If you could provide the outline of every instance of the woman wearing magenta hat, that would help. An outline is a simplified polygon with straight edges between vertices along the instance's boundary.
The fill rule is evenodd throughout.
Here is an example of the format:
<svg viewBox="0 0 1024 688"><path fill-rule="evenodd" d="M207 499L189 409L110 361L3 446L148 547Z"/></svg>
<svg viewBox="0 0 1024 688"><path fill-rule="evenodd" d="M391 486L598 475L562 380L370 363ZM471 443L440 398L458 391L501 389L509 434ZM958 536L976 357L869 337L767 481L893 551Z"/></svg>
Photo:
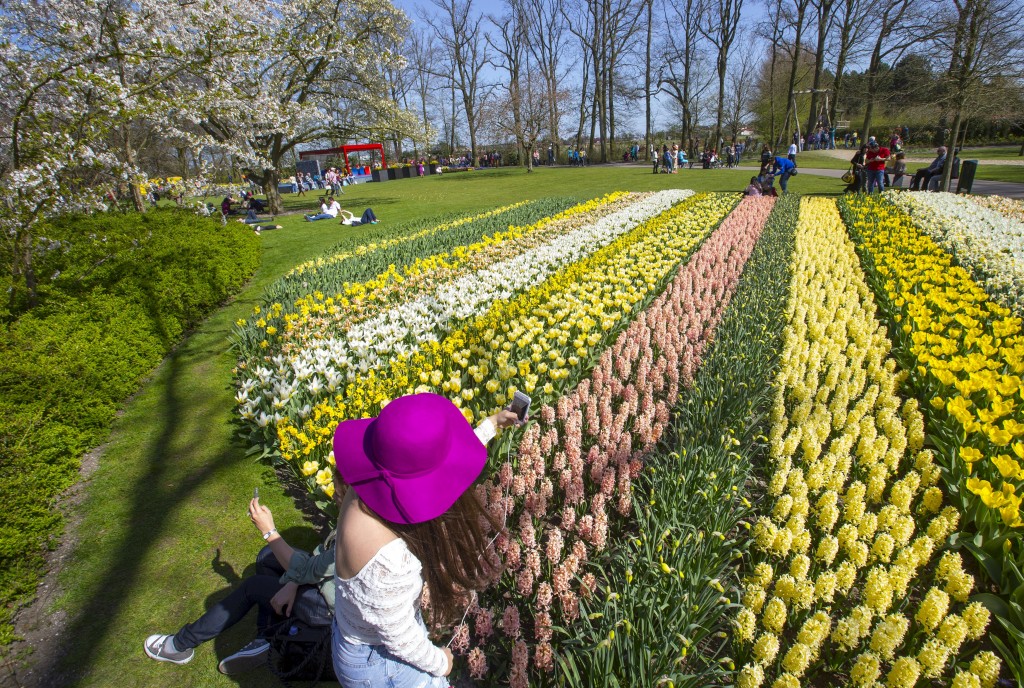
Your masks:
<svg viewBox="0 0 1024 688"><path fill-rule="evenodd" d="M447 686L453 658L450 649L432 644L419 605L425 581L430 594L430 611L433 622L458 621L459 590L481 590L498 572L484 553L488 544L485 521L496 530L502 529L485 512L470 487L480 475L487 461L486 445L499 429L519 422L515 413L504 410L484 420L475 431L452 401L434 394L417 394L395 399L377 417L346 421L337 426L333 441L337 483L349 485L340 506L337 528L333 658L336 675L342 686Z"/></svg>

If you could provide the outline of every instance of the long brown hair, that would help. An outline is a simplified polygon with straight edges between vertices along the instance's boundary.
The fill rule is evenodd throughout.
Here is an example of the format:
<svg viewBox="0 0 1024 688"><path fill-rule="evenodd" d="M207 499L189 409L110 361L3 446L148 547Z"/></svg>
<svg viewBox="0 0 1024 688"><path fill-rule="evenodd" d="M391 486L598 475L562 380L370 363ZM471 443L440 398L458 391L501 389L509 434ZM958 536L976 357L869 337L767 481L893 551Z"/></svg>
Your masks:
<svg viewBox="0 0 1024 688"><path fill-rule="evenodd" d="M402 538L411 551L421 561L424 579L430 594L431 624L440 625L456 621L461 613L460 602L464 604L463 591L484 589L500 572L500 563L489 558L486 552L489 531L497 532L503 529L503 524L497 522L489 512L482 507L474 489L470 486L444 514L427 522L415 524L398 524L387 522L388 526Z"/></svg>
<svg viewBox="0 0 1024 688"><path fill-rule="evenodd" d="M398 524L382 518L360 500L361 508L379 520L400 537L420 563L430 599L430 621L432 625L443 625L456 621L461 613L460 603L465 604L464 591L480 591L495 580L502 570L501 562L488 556L489 534L502 531L504 527L480 502L475 489L471 485L444 514L429 521L416 524ZM335 499L340 508L344 493L348 489L335 465L333 469L336 490Z"/></svg>

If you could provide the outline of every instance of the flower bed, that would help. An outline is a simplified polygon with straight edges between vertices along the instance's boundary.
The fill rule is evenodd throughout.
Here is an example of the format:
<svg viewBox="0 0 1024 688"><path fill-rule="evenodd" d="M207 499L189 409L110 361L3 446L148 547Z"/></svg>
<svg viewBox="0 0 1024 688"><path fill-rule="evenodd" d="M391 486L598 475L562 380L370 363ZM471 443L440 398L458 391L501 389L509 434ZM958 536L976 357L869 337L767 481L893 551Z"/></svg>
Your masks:
<svg viewBox="0 0 1024 688"><path fill-rule="evenodd" d="M889 202L912 217L916 225L923 230L940 246L952 255L960 265L970 270L993 298L1020 314L1024 314L1024 222L975 202L972 197L946 193L912 194L893 192L884 195Z"/></svg>
<svg viewBox="0 0 1024 688"><path fill-rule="evenodd" d="M874 317L875 303L833 200L805 199L801 207L785 342L771 420L768 516L759 517L752 531L756 552L734 632L748 660L738 676L738 686L798 686L804 681L872 686L884 678L886 686L915 686L919 678L948 676L951 660L984 634L990 612L978 602L967 603L975 580L963 570L960 554L939 552L940 545L956 530L961 514L954 506L945 506L939 471L924 443L924 423L915 401L901 402L897 394L902 376L896 369L885 330ZM978 656L975 674L998 676L998 662L990 653Z"/></svg>
<svg viewBox="0 0 1024 688"><path fill-rule="evenodd" d="M588 378L540 412L541 424L531 426L517 447L516 460L503 463L481 491L496 517L508 513L509 533L498 540L497 549L508 565L502 579L482 597L461 637L474 645L469 654L470 670L478 679L487 675L487 657L512 658L509 677L512 686L538 685L552 680L557 662L568 685L592 686L599 676L634 676L639 685L653 685L658 676L680 680L683 672L676 661L683 647L648 662L649 648L676 643L675 630L690 627L688 643L701 644L721 616L720 589L708 584L731 562L731 549L721 546L722 535L736 525L738 498L722 499L736 475L727 469L735 463L731 437L714 460L722 465L719 489L707 489L707 481L715 482L715 468L686 456L684 470L703 477L702 498L686 504L675 475L656 481L650 471L673 475L680 470L680 452L662 453L655 448L670 424L670 413L681 389L691 385L705 348L712 339L773 205L773 199L745 199L674 277L664 292L648 306L602 355ZM660 600L678 598L692 592L692 606L671 605L659 615ZM633 497L644 494L641 509L633 509ZM677 429L683 448L691 440ZM706 417L693 422L704 431ZM505 667L488 675L504 676Z"/></svg>
<svg viewBox="0 0 1024 688"><path fill-rule="evenodd" d="M908 380L918 397L930 401L924 408L929 438L936 447L949 500L960 508L965 517L964 532L950 542L976 558L980 572L1001 596L979 595L1012 634L1024 632L1024 616L1014 602L1023 591L1020 497L1017 493L1024 475L1019 466L1024 453L1024 412L1019 405L1021 376L1024 371L1024 344L1020 319L991 299L977 282L903 213L876 215L876 201L862 200L846 202L844 212L874 277L874 287L896 335L897 351L910 375ZM1018 680L1024 680L1024 664L1015 639L1002 653Z"/></svg>

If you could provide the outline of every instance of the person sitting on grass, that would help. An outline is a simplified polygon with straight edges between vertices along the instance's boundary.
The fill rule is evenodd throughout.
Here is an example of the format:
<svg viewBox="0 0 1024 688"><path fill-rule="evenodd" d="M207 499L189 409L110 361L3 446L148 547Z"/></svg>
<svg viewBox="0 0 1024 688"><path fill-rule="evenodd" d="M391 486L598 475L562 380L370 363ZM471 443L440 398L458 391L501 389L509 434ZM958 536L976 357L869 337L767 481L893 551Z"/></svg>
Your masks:
<svg viewBox="0 0 1024 688"><path fill-rule="evenodd" d="M758 177L755 176L750 178L750 183L743 193L748 196L762 196L762 190L761 185L759 182Z"/></svg>
<svg viewBox="0 0 1024 688"><path fill-rule="evenodd" d="M364 212L360 219L356 219L352 213L342 208L339 212L341 219L340 224L350 226L357 226L365 224L377 224L379 221L371 208L367 208Z"/></svg>
<svg viewBox="0 0 1024 688"><path fill-rule="evenodd" d="M196 620L183 626L176 634L153 634L144 643L144 652L154 660L184 665L193 659L195 647L216 637L245 617L253 606L257 607L257 637L240 650L220 661L217 669L223 674L238 674L264 664L270 648L268 639L275 631L275 625L287 618L296 618L310 626L330 626L333 617L335 600L335 532L330 533L324 542L311 554L292 548L275 528L272 511L260 503L257 495L249 503L249 518L267 543L257 555L255 573L243 581L241 585Z"/></svg>
<svg viewBox="0 0 1024 688"><path fill-rule="evenodd" d="M335 199L331 198L329 204L327 196L321 197L320 213L316 215L305 215L304 217L307 222L314 221L332 219L336 218L341 210L340 204Z"/></svg>

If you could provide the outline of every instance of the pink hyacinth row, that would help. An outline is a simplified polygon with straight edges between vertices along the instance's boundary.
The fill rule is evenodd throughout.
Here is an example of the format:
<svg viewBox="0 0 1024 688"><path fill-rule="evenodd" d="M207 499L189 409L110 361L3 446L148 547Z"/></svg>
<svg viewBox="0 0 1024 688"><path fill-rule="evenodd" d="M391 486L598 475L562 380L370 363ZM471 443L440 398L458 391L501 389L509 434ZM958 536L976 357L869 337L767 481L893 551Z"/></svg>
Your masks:
<svg viewBox="0 0 1024 688"><path fill-rule="evenodd" d="M474 605L472 612L475 646L470 650L469 628L457 628L455 648L467 654L471 677L482 678L488 670L484 648L498 627L513 643L509 680L512 688L527 687L531 636L534 642L533 665L545 673L554 669L553 614L560 614L563 625L569 625L579 617L579 597L590 597L598 585L593 573L577 577L584 562L607 545L610 505L621 518L632 512L631 483L669 424L671 407L682 387L690 385L703 353L721 319L774 204L774 198L745 198L674 278L665 291L605 350L590 377L554 404L540 408L540 422L529 425L518 446L517 466L507 461L493 477L478 488L481 499L496 518L518 513L498 539L490 556L504 558L505 572L492 591L509 594L522 605L508 604L503 608ZM529 623L519 617L521 612L530 615Z"/></svg>

